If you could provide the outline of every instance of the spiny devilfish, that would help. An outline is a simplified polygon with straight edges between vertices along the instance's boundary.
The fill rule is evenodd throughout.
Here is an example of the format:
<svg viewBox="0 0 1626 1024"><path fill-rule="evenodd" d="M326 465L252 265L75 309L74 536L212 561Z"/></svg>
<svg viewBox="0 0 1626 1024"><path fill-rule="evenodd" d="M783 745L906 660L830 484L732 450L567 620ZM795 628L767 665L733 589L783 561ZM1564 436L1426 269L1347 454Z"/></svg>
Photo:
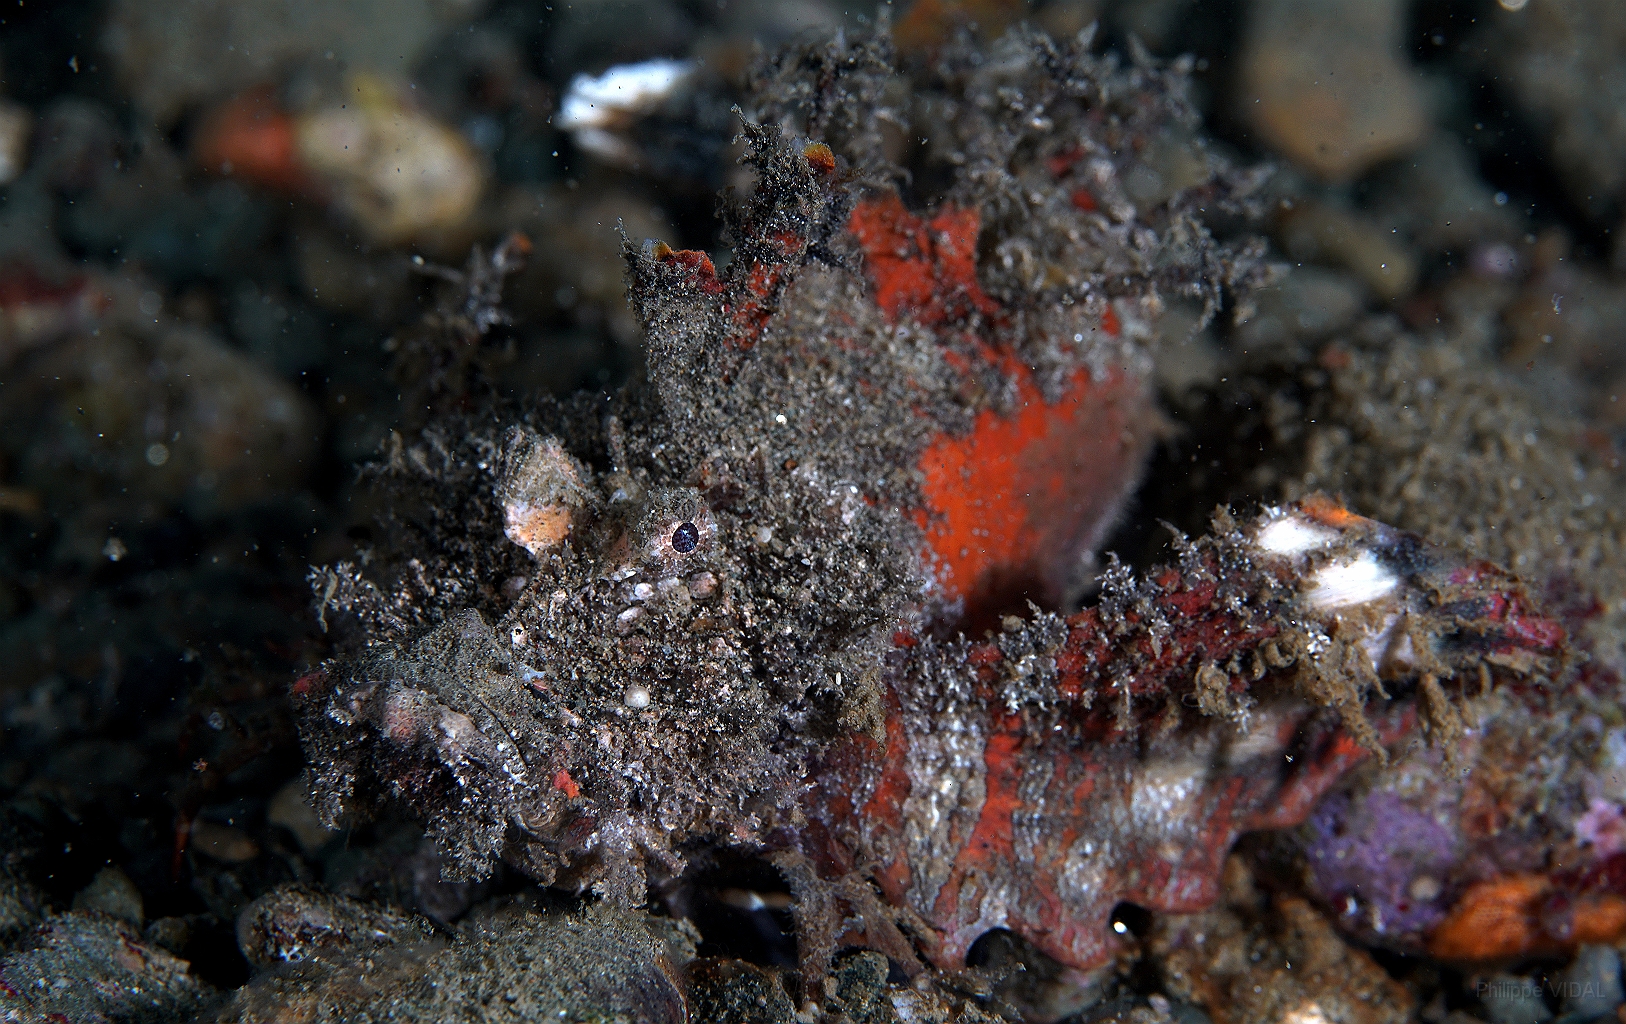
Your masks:
<svg viewBox="0 0 1626 1024"><path fill-rule="evenodd" d="M792 886L805 973L816 980L840 943L869 944L913 970L917 955L953 968L987 929L1008 927L1073 969L1105 963L1120 941L1108 922L1115 903L1191 911L1215 899L1221 860L1239 832L1298 823L1342 773L1421 723L1438 736L1461 732L1453 691L1551 667L1564 639L1506 576L1317 499L1237 521L1220 514L1209 537L1177 544L1174 563L1139 576L1112 568L1094 608L1056 615L1089 584L1095 553L1137 480L1160 425L1149 395L1147 346L1165 294L1216 298L1257 278L1257 247L1214 242L1196 211L1240 208L1258 177L1229 169L1191 140L1186 187L1137 207L1122 184L1189 119L1179 72L1130 67L1018 32L1003 60L957 59L954 184L934 211L910 212L869 133L890 67L880 41L815 46L761 71L765 120L794 124L793 109L821 112L798 144L777 129L745 125L755 191L726 210L733 259L721 274L704 253L628 243L633 303L648 329L647 373L622 391L441 422L380 466L395 496L394 533L365 571L345 562L317 574L323 612L348 653L298 689L319 811L330 823L399 802L423 818L457 876L481 875L498 857L544 883L589 888L633 906L720 847L772 859ZM783 83L813 81L817 101Z"/></svg>

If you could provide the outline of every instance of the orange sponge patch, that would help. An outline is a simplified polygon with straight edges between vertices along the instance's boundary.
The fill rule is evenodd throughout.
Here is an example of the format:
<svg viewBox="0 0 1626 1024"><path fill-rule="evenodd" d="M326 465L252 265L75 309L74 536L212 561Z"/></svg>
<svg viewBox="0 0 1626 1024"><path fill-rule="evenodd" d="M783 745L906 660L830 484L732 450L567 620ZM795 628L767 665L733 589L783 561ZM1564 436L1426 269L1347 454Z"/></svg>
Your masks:
<svg viewBox="0 0 1626 1024"><path fill-rule="evenodd" d="M1020 372L1018 409L1008 417L984 410L968 435L942 437L925 452L918 465L924 477L925 527L944 597L966 599L968 618L977 619L1020 608L1025 599L1053 605L1063 597L1081 558L1103 538L1123 498L1138 479L1150 437L1131 425L1148 422L1148 401L1139 381L1116 372L1097 379L1080 370L1059 402L1046 404L1026 370Z"/></svg>
<svg viewBox="0 0 1626 1024"><path fill-rule="evenodd" d="M898 195L892 194L860 203L850 215L849 228L864 249L867 270L874 285L876 305L894 322L907 312L923 324L936 325L976 313L991 315L999 308L982 290L975 275L976 242L980 229L980 213L945 205L928 222L908 212Z"/></svg>

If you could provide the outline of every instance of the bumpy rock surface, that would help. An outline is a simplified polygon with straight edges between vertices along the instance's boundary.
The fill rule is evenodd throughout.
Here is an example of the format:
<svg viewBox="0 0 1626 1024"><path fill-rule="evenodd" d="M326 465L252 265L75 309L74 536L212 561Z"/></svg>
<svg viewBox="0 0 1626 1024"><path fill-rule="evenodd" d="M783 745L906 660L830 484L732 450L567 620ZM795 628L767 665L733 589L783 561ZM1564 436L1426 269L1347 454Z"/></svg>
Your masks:
<svg viewBox="0 0 1626 1024"><path fill-rule="evenodd" d="M634 1021L643 1024L680 1024L687 1018L675 960L693 952L650 929L642 915L601 907L578 914L540 914L523 906L500 909L473 923L450 944L417 931L404 917L307 893L287 893L274 919L258 913L244 924L244 940L254 948L274 948L290 926L308 935L324 930L325 940L286 968L264 974L239 991L209 1020L245 1024L317 1020L514 1022L544 1020ZM385 931L372 933L352 926L393 916Z"/></svg>
<svg viewBox="0 0 1626 1024"><path fill-rule="evenodd" d="M50 916L18 948L0 960L0 1019L28 1021L110 1021L159 1024L190 1017L216 996L214 989L191 974L189 963L146 943L131 925L99 913L75 912Z"/></svg>
<svg viewBox="0 0 1626 1024"><path fill-rule="evenodd" d="M1240 859L1227 864L1223 905L1205 913L1161 920L1150 940L1162 964L1169 992L1202 1005L1217 1024L1248 1021L1276 1024L1317 1021L1333 1024L1401 1024L1414 1018L1411 994L1365 953L1348 945L1306 901L1291 897L1272 899L1256 890Z"/></svg>

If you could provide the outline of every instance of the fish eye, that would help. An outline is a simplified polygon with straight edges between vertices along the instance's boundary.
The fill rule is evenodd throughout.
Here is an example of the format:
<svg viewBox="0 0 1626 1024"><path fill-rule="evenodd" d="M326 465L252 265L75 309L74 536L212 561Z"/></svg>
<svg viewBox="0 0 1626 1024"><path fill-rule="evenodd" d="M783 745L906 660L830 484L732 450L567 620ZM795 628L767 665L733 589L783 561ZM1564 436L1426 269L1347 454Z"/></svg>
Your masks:
<svg viewBox="0 0 1626 1024"><path fill-rule="evenodd" d="M697 546L700 536L698 527L691 521L685 521L678 525L674 530L671 536L671 545L674 550L680 553L687 553L691 551Z"/></svg>

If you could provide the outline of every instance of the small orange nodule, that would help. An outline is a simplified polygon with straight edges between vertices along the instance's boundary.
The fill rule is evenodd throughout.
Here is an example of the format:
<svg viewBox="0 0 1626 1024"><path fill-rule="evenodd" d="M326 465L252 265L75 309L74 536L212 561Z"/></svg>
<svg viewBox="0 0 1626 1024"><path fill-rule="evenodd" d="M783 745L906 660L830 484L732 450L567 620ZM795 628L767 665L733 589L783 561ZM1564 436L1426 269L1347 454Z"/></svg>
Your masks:
<svg viewBox="0 0 1626 1024"><path fill-rule="evenodd" d="M1552 888L1544 876L1521 875L1477 883L1466 892L1449 914L1431 933L1428 940L1429 953L1441 959L1460 962L1492 960L1516 956L1534 949L1541 934L1535 919L1541 900Z"/></svg>
<svg viewBox="0 0 1626 1024"><path fill-rule="evenodd" d="M804 156L813 169L825 174L833 173L836 168L835 156L829 146L823 143L814 143L807 146L804 150Z"/></svg>
<svg viewBox="0 0 1626 1024"><path fill-rule="evenodd" d="M206 171L241 178L278 190L295 191L306 185L306 175L298 157L293 119L277 105L274 93L269 87L259 87L245 92L227 101L206 115L197 133L193 148L195 161Z"/></svg>
<svg viewBox="0 0 1626 1024"><path fill-rule="evenodd" d="M1571 936L1576 944L1614 943L1619 941L1626 932L1626 900L1612 894L1582 900L1573 911L1571 926Z"/></svg>
<svg viewBox="0 0 1626 1024"><path fill-rule="evenodd" d="M579 796L580 787L567 770L561 769L554 775L553 784L554 789L561 791L569 798L573 799Z"/></svg>
<svg viewBox="0 0 1626 1024"><path fill-rule="evenodd" d="M1343 529L1370 521L1352 512L1336 499L1322 492L1318 492L1307 496L1300 501L1300 509L1311 520L1336 529Z"/></svg>
<svg viewBox="0 0 1626 1024"><path fill-rule="evenodd" d="M1086 553L1093 551L1115 519L1122 500L1139 478L1151 432L1139 428L1151 414L1141 381L1117 372L1095 379L1086 371L1077 372L1059 401L1046 403L1025 367L1017 370L1018 407L1006 416L985 409L967 435L942 435L919 459L925 505L920 517L944 597L966 601L966 626L973 628L1031 600L1054 605L1074 581L1068 575Z"/></svg>
<svg viewBox="0 0 1626 1024"><path fill-rule="evenodd" d="M664 243L657 243L651 252L656 261L679 268L687 273L689 284L707 294L720 294L723 289L722 283L718 280L713 262L705 252L698 250L675 250Z"/></svg>
<svg viewBox="0 0 1626 1024"><path fill-rule="evenodd" d="M1326 345L1317 356L1317 362L1322 368L1334 371L1341 371L1349 368L1353 363L1353 357L1347 349L1335 343Z"/></svg>
<svg viewBox="0 0 1626 1024"><path fill-rule="evenodd" d="M874 286L875 301L885 315L894 322L906 314L927 325L937 325L974 314L993 315L999 308L982 290L976 276L976 246L980 229L980 213L946 204L928 221L909 212L895 193L858 203L847 225L864 250L867 272Z"/></svg>
<svg viewBox="0 0 1626 1024"><path fill-rule="evenodd" d="M303 696L311 692L327 675L324 671L319 670L299 676L290 687L294 695Z"/></svg>

